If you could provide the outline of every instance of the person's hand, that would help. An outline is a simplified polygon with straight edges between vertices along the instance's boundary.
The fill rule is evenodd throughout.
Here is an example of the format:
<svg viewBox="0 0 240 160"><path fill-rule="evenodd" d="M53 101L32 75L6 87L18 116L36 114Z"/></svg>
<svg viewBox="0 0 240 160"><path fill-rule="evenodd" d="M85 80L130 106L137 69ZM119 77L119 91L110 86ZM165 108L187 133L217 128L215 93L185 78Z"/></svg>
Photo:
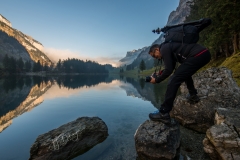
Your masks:
<svg viewBox="0 0 240 160"><path fill-rule="evenodd" d="M150 83L156 84L154 83L156 83L155 78L151 76L151 80Z"/></svg>

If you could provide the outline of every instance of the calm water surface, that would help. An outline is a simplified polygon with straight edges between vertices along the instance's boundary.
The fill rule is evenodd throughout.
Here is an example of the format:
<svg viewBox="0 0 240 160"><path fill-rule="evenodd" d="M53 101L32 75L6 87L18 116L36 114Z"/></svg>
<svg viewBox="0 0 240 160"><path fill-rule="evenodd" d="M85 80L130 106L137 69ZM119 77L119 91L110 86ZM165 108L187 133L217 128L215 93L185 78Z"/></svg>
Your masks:
<svg viewBox="0 0 240 160"><path fill-rule="evenodd" d="M10 77L7 79L0 79L0 160L28 160L31 146L39 135L43 134L60 126L84 116L92 117L96 116L102 119L107 125L109 135L106 140L94 147L85 153L74 158L77 160L101 160L116 159L131 160L136 159L136 155L134 139L134 135L139 125L148 119L148 114L154 111L160 106L166 87L165 83L154 85L146 83L142 79L135 78L117 77L105 75L91 76L45 77Z"/></svg>

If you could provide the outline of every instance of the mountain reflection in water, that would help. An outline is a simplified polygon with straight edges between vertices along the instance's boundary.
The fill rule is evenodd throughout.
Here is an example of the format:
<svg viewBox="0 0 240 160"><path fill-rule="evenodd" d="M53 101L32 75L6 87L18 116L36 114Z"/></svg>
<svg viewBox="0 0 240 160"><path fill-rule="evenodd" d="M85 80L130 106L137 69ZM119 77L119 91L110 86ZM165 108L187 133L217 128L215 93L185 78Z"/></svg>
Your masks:
<svg viewBox="0 0 240 160"><path fill-rule="evenodd" d="M82 100L82 104L87 105L91 103L91 99L100 106L94 110L100 108L101 106L103 111L106 107L115 107L121 105L129 105L137 108L141 105L146 106L142 101L151 102L154 107L159 108L165 93L166 87L165 83L154 85L147 83L145 83L143 79L123 77L111 77L107 75L83 75L79 76L42 77L38 76L14 77L0 78L0 140L6 129L18 121L15 122L15 118L23 116L27 112L31 111L29 115L33 114L32 110L38 106L44 106L46 100L47 101L54 100L53 104L48 104L48 108L53 106L55 107L59 105L60 101L68 101L69 107L73 109L72 106L83 106L79 103L70 100L83 96L86 96L86 93L91 92L88 96L89 100L86 98ZM139 124L143 123L148 118L147 116L149 112L155 110L153 106L146 105L151 108L145 108L147 111L140 112L146 116L138 117L142 120L135 122L133 128L129 126L118 126L120 127L117 134L128 133L132 138L128 138L131 143L131 154L125 153L128 159L130 155L135 156L135 150L133 141L133 135ZM117 95L122 92L120 90L125 91L125 95L130 96L134 98L138 98L139 100L131 102L126 97ZM112 119L113 123L126 123L125 119L115 116L115 119ZM111 141L115 136L110 136L102 145L110 146L113 145ZM59 106L59 110L55 110L55 113L66 114L71 111L60 112L62 108ZM23 153L19 151L19 157L23 156L26 160L29 153ZM47 126L44 131L53 129L59 126ZM122 127L130 127L132 133L126 130L125 131L120 129ZM36 136L41 134L26 133L32 136L32 139L36 139ZM90 149L90 152L81 157L89 157L93 156ZM113 157L117 157L122 154L120 149ZM9 158L13 155L6 153L5 158ZM10 139L12 139L11 135L3 135ZM15 151L14 147L9 149L13 151ZM126 109L124 116L128 114ZM29 137L29 145L32 144ZM97 146L92 149L96 151ZM103 91L105 95L100 95ZM108 102L104 102L105 97ZM135 109L133 113L139 111ZM52 120L56 121L52 115ZM30 149L30 145L25 147ZM89 116L96 112L93 111ZM111 124L107 127L112 127ZM4 145L4 144L1 140L1 144ZM22 126L23 128L29 126ZM118 143L123 143L119 141ZM0 148L4 146L0 146Z"/></svg>

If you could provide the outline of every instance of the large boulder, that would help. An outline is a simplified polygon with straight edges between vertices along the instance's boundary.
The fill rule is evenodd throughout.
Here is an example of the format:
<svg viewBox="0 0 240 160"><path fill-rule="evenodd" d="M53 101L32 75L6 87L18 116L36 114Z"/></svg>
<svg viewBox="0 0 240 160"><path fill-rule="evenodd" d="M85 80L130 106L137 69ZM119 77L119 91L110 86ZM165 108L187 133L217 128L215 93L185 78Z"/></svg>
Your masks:
<svg viewBox="0 0 240 160"><path fill-rule="evenodd" d="M208 129L206 133L206 136L203 141L204 149L205 152L209 154L209 155L213 160L217 159L222 160L235 160L240 159L240 109L233 109L219 108L216 110L215 117L215 125Z"/></svg>
<svg viewBox="0 0 240 160"><path fill-rule="evenodd" d="M140 125L136 132L134 136L135 140L135 145L136 151L138 155L137 159L140 160L170 160L177 156L177 149L179 148L180 142L180 132L179 125L173 118L172 121L171 125L167 125L163 123L149 120L145 121L144 123Z"/></svg>
<svg viewBox="0 0 240 160"><path fill-rule="evenodd" d="M56 129L52 130L47 133L40 135L36 140L32 146L30 150L30 156L29 160L69 160L75 157L84 153L90 149L94 146L103 141L107 138L108 134L108 129L106 125L100 118L96 117L82 117L63 125Z"/></svg>
<svg viewBox="0 0 240 160"><path fill-rule="evenodd" d="M201 101L195 104L190 104L185 98L188 92L187 88L184 82L180 87L181 93L175 100L173 109L170 113L171 117L173 117L177 120L184 126L199 132L205 133L207 129L214 125L214 115L215 109L219 107L224 108L235 108L236 106L240 106L240 89L232 77L232 72L224 67L221 68L211 68L199 73L195 74L193 77L196 89L198 90L198 95Z"/></svg>

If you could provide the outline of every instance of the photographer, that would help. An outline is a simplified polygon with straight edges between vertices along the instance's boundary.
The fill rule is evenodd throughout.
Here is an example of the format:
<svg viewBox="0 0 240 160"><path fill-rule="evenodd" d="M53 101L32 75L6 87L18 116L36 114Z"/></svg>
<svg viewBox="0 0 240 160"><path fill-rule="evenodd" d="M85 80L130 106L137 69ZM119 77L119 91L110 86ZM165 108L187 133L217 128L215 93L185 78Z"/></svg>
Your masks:
<svg viewBox="0 0 240 160"><path fill-rule="evenodd" d="M159 83L164 80L168 77L173 73L168 82L167 89L165 95L165 99L161 106L160 110L149 114L149 118L154 121L160 121L167 124L171 123L171 119L169 113L172 109L175 98L179 87L180 87L181 83L185 82L190 95L187 96L188 101L192 103L196 103L200 100L197 95L197 91L194 86L192 75L198 71L198 70L209 62L211 58L210 52L204 47L196 43L192 44L179 43L175 42L169 42L167 43L162 43L161 45L155 44L150 47L149 53L152 57L158 59L163 59L165 67L162 73L154 76L151 76L149 81L154 84ZM175 69L176 62L179 62L181 65L176 69ZM173 74L174 69L176 70Z"/></svg>

